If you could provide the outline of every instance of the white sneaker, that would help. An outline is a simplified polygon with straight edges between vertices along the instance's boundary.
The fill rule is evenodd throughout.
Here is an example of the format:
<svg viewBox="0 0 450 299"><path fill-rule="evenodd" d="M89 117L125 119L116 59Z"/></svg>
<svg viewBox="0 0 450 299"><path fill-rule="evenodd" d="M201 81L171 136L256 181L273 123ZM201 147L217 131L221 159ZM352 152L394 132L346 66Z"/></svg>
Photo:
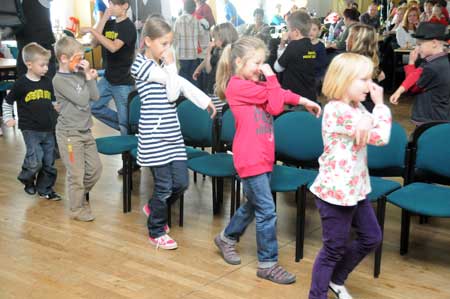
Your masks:
<svg viewBox="0 0 450 299"><path fill-rule="evenodd" d="M353 298L348 292L345 286L343 285L338 285L330 281L329 285L329 289L335 294L338 299L353 299Z"/></svg>
<svg viewBox="0 0 450 299"><path fill-rule="evenodd" d="M156 248L156 249L161 248L161 249L172 250L177 248L177 244L175 240L174 240L167 234L166 234L156 238L153 238L149 236L149 239L150 243L157 247Z"/></svg>

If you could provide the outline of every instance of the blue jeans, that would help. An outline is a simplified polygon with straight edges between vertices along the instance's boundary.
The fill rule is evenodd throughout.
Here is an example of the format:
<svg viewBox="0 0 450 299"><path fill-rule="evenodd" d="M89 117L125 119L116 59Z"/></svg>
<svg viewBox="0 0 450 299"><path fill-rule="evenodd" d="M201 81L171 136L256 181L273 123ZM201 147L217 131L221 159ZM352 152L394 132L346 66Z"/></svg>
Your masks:
<svg viewBox="0 0 450 299"><path fill-rule="evenodd" d="M323 246L319 252L315 260L312 272L312 279L311 288L309 294L309 299L327 299L328 287L330 281L338 285L344 285L348 276L361 261L368 254L378 246L382 240L382 234L373 209L370 203L367 199L358 202L357 206L339 206L330 204L318 198L317 197L316 202L322 222L322 232ZM352 225L355 229L357 234L357 238L351 242L350 237L350 233Z"/></svg>
<svg viewBox="0 0 450 299"><path fill-rule="evenodd" d="M256 234L258 262L258 268L269 268L278 262L278 247L276 235L276 224L277 218L273 199L270 187L271 172L259 175L242 179L244 193L248 200L245 204L241 205L232 218L223 233L222 236L226 242L233 243L244 233L246 228L256 216Z"/></svg>
<svg viewBox="0 0 450 299"><path fill-rule="evenodd" d="M120 131L121 135L127 135L128 131L128 96L135 86L131 85L113 85L109 83L107 79L103 77L100 80L97 85L99 91L100 97L97 101L91 101L91 110L93 115L102 122L112 128ZM108 105L111 99L113 97L117 111L112 110Z"/></svg>
<svg viewBox="0 0 450 299"><path fill-rule="evenodd" d="M149 234L152 238L156 238L165 234L164 227L167 223L167 207L179 197L188 187L189 182L187 165L187 161L174 161L166 165L151 167L150 169L153 175L154 187L152 198L148 202L151 212L147 222Z"/></svg>
<svg viewBox="0 0 450 299"><path fill-rule="evenodd" d="M26 155L18 178L23 184L27 186L35 184L37 192L40 194L48 194L52 192L56 180L57 172L56 168L54 167L55 155L55 135L53 131L47 132L28 130L21 130L26 147Z"/></svg>
<svg viewBox="0 0 450 299"><path fill-rule="evenodd" d="M198 80L193 80L192 76L195 70L199 64L199 60L198 59L188 60L181 60L180 58L179 63L180 67L179 71L179 75L187 80L197 87L199 86L199 84Z"/></svg>

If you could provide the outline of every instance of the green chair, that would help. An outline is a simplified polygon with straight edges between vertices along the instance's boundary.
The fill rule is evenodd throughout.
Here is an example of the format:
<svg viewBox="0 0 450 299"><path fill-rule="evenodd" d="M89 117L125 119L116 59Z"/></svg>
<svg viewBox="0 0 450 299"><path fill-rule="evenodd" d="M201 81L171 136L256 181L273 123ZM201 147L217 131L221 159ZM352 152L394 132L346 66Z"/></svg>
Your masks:
<svg viewBox="0 0 450 299"><path fill-rule="evenodd" d="M207 112L196 107L191 102L185 103L181 103L178 109L178 113L183 115L182 118L187 118L196 122L196 126L202 126L202 129L195 129L199 133L204 132L205 136L211 136L211 141L217 140L212 143L213 154L206 155L188 160L188 167L193 171L208 176L212 177L212 186L213 214L219 213L221 205L223 201L223 182L224 178L231 178L231 202L230 215L232 216L234 212L235 197L236 171L234 167L232 155L225 152L215 152L215 150L223 150L221 143L221 136L230 138L230 134L234 134L234 121L230 110L226 111L222 117L218 121L217 126L220 127L217 134L213 123L205 119L210 117ZM192 139L196 131L190 131L188 136ZM182 107L183 104L186 105L186 108ZM185 113L189 110L189 114ZM218 136L216 140L216 133ZM183 123L182 128L183 131Z"/></svg>
<svg viewBox="0 0 450 299"><path fill-rule="evenodd" d="M387 201L397 206L402 209L400 252L401 255L405 255L408 251L410 220L411 214L416 214L431 217L435 217L450 218L450 127L450 123L446 122L434 122L421 125L413 132L412 139L408 146L407 175L404 187L392 193L387 196Z"/></svg>
<svg viewBox="0 0 450 299"><path fill-rule="evenodd" d="M295 261L298 262L303 258L305 215L305 210L307 186L312 183L317 175L318 171L306 168L317 166L317 160L323 152L323 144L321 136L321 120L307 112L301 111L284 113L275 120L274 125L276 155L276 159L294 167L283 165L275 165L272 173L271 188L276 201L276 192L295 192L297 214L296 219L296 240ZM298 168L294 166L301 166L304 168Z"/></svg>
<svg viewBox="0 0 450 299"><path fill-rule="evenodd" d="M388 144L383 146L376 146L368 145L367 151L368 153L368 165L370 176L370 180L372 191L367 196L368 200L377 203L377 217L382 233L384 233L385 205L386 197L389 193L401 188L401 184L391 180L380 178L383 177L401 177L405 178L406 174L406 165L405 167L407 144L407 136L405 130L400 124L393 122L391 129L390 139ZM379 277L381 265L382 244L375 250L374 269L374 277Z"/></svg>
<svg viewBox="0 0 450 299"><path fill-rule="evenodd" d="M131 133L130 135L126 135L112 136L97 138L96 141L98 152L105 155L121 155L123 164L123 212L126 213L131 211L131 169L132 165L130 151L137 147L137 137ZM128 100L129 106L129 126L134 125L130 121L133 120L139 119L139 115L135 115L139 110L132 108L141 104L136 90L129 94Z"/></svg>

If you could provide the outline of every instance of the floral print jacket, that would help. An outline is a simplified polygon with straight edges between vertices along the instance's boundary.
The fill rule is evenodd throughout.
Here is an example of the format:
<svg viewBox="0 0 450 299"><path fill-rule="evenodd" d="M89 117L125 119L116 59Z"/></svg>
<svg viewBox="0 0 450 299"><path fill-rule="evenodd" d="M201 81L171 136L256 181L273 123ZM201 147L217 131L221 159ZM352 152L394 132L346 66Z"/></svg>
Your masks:
<svg viewBox="0 0 450 299"><path fill-rule="evenodd" d="M369 133L369 137L368 144L379 146L387 144L389 140L392 120L389 108L385 105L376 105L371 115L360 103L356 108L344 102L335 100L329 102L324 109L322 124L322 135L324 146L324 151L319 160L319 174L310 188L311 192L321 199L331 204L343 206L354 206L361 200L365 199L366 195L371 192L370 182L367 164L367 147L359 148L355 146L355 138L356 126L361 118L365 115L370 115L373 119L373 126Z"/></svg>

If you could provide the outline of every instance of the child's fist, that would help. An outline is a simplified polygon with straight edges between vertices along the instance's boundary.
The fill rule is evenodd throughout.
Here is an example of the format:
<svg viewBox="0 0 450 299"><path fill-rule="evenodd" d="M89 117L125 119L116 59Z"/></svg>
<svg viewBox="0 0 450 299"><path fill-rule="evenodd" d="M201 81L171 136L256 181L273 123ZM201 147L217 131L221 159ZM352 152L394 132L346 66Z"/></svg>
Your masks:
<svg viewBox="0 0 450 299"><path fill-rule="evenodd" d="M7 127L12 127L16 125L16 121L15 119L11 119L7 121L6 122Z"/></svg>

